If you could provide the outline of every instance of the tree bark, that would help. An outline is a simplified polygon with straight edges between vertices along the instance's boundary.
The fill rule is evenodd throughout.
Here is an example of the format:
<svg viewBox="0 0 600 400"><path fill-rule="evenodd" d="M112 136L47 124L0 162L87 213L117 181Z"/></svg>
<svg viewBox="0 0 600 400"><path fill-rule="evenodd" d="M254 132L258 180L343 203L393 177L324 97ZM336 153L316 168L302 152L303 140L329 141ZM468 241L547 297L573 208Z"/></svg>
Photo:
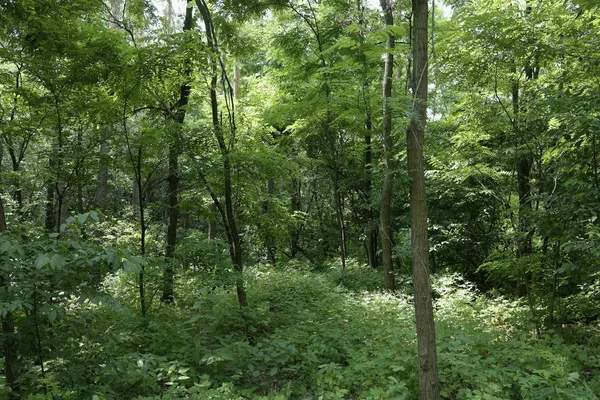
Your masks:
<svg viewBox="0 0 600 400"><path fill-rule="evenodd" d="M20 399L18 381L18 349L16 339L16 332L14 324L14 317L12 312L7 312L1 323L2 333L4 338L2 347L4 359L4 373L6 380L6 384L10 391L7 399L14 400ZM6 216L3 199L0 192L0 235L7 230ZM0 276L0 287L6 288L8 293L8 289L11 285L9 272L5 271ZM0 145L0 160L2 159L3 153L3 149Z"/></svg>
<svg viewBox="0 0 600 400"><path fill-rule="evenodd" d="M372 159L373 155L372 148L372 120L369 106L366 116L365 127L367 131L364 138L365 142L365 171L366 175L365 188L366 197L368 202L367 207L367 216L368 220L366 240L367 259L370 267L374 269L378 268L377 255L377 248L378 242L377 238L378 234L376 227L375 212L371 203L372 189Z"/></svg>
<svg viewBox="0 0 600 400"><path fill-rule="evenodd" d="M242 243L233 206L231 151L234 145L235 131L235 117L233 113L233 91L231 87L224 88L229 115L231 140L227 144L223 131L218 112L217 87L218 70L220 66L222 80L228 82L220 54L210 11L204 0L195 0L202 17L205 27L207 43L212 52L211 59L212 76L209 88L210 93L211 111L214 135L217 140L223 161L223 178L225 207L220 207L220 204L215 204L221 213L228 240L231 260L238 275L236 282L236 290L240 307L244 308L248 306L243 279L243 262ZM213 196L213 201L218 202L217 198Z"/></svg>
<svg viewBox="0 0 600 400"><path fill-rule="evenodd" d="M412 4L414 20L413 57L414 64L412 81L413 85L413 111L407 136L407 154L408 160L411 224L412 268L414 284L414 291L418 350L419 400L439 400L439 385L437 363L436 339L429 272L429 259L426 191L423 154L424 134L427 116L428 58L428 5L427 0L412 0Z"/></svg>
<svg viewBox="0 0 600 400"><path fill-rule="evenodd" d="M382 259L384 278L384 286L386 290L395 291L395 280L393 272L392 254L391 205L395 166L394 155L394 146L392 132L392 108L391 104L393 69L393 53L395 46L395 36L389 31L386 43L387 54L385 56L385 60L383 84L383 137L384 149L385 171L382 193L382 200L380 214L380 227L382 246ZM384 13L385 23L388 28L394 24L392 3L388 0L380 0L381 7Z"/></svg>
<svg viewBox="0 0 600 400"><path fill-rule="evenodd" d="M174 299L174 274L173 263L177 241L177 229L179 217L179 155L181 151L181 134L182 126L185 120L186 112L186 108L189 102L189 96L192 88L186 83L181 85L179 97L174 116L174 121L177 125L173 136L170 141L169 150L169 158L168 167L169 173L168 180L169 217L167 233L166 258L166 264L163 276L163 289L161 301L165 303L173 303ZM193 16L193 7L187 7L184 22L183 30L187 31L192 28Z"/></svg>
<svg viewBox="0 0 600 400"><path fill-rule="evenodd" d="M300 209L300 180L296 177L292 177L291 183L290 204L291 211L292 215L296 214ZM290 236L290 249L291 257L295 258L298 252L300 229L299 230L295 224L291 229Z"/></svg>

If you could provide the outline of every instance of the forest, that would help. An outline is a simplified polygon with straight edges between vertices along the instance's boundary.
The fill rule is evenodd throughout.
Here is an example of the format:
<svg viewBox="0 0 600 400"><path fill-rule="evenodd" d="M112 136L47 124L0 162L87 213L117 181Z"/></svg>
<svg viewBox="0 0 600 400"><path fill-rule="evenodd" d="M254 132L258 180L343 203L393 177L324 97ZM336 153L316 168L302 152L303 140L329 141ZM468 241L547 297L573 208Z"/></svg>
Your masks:
<svg viewBox="0 0 600 400"><path fill-rule="evenodd" d="M599 181L600 99L600 1L594 0L104 0L0 0L0 398L10 400L166 400L501 399L600 399L600 185Z"/></svg>

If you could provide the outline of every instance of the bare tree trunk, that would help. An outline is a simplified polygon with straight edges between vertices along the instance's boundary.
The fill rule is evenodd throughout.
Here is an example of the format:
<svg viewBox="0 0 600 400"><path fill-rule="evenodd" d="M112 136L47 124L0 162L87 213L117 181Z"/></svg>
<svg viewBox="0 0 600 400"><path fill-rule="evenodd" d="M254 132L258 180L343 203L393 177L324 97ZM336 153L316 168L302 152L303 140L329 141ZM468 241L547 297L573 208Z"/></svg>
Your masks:
<svg viewBox="0 0 600 400"><path fill-rule="evenodd" d="M185 119L186 113L186 106L188 105L191 88L187 83L180 86L180 93L174 116L174 120L178 125L169 146L169 161L168 165L169 173L168 179L169 195L169 208L168 212L169 218L167 233L166 258L167 258L165 269L163 275L163 290L161 300L165 303L172 303L174 300L174 277L173 262L177 241L177 229L179 217L179 156L181 149L181 129ZM183 30L187 31L192 28L193 16L193 7L187 7Z"/></svg>
<svg viewBox="0 0 600 400"><path fill-rule="evenodd" d="M58 162L57 160L58 146L57 139L53 138L49 158L49 172L54 176L50 176L46 182L46 212L45 227L47 232L55 232L59 225L56 207L56 201L57 179L54 175L57 175L57 166Z"/></svg>
<svg viewBox="0 0 600 400"><path fill-rule="evenodd" d="M211 110L214 135L217 140L223 161L223 179L225 208L221 207L213 193L213 199L222 216L228 240L231 259L238 276L236 280L236 290L240 307L244 308L248 306L243 278L243 262L242 243L233 206L233 200L231 152L235 143L235 116L233 112L233 89L228 85L229 81L227 78L223 63L220 57L220 51L216 40L214 27L209 8L204 0L195 0L202 17L205 27L207 43L212 52L211 60L212 76L209 88L210 92ZM219 119L217 95L217 80L219 67L224 85L224 93L231 130L229 144L225 140L222 124Z"/></svg>
<svg viewBox="0 0 600 400"><path fill-rule="evenodd" d="M436 340L429 272L429 258L426 188L425 181L423 152L425 127L427 116L428 62L428 5L427 0L412 0L414 21L413 56L414 67L413 72L413 111L407 136L407 147L410 196L412 264L417 332L419 371L419 400L439 400L439 386L437 360Z"/></svg>
<svg viewBox="0 0 600 400"><path fill-rule="evenodd" d="M336 170L333 174L334 192L334 201L338 223L338 229L340 245L340 253L342 268L344 272L346 268L347 249L346 248L346 233L344 215L343 200L340 187L339 186L339 179L337 169L337 165Z"/></svg>
<svg viewBox="0 0 600 400"><path fill-rule="evenodd" d="M366 243L367 257L370 268L376 269L378 265L377 258L377 248L378 242L377 238L378 234L376 227L375 216L375 212L371 203L372 189L372 136L372 121L370 111L367 112L365 126L368 132L365 136L365 170L366 174L365 189L368 205L367 215L368 221Z"/></svg>
<svg viewBox="0 0 600 400"><path fill-rule="evenodd" d="M6 384L10 391L7 399L14 400L20 399L18 380L18 349L16 339L16 332L14 324L14 318L13 313L9 311L2 319L1 327L2 329L2 334L4 338L2 347L4 359L4 373L6 380ZM7 230L6 216L3 199L0 191L0 235ZM10 274L7 270L0 274L0 287L5 288L5 292L10 293L7 288L11 286L10 278ZM0 161L3 157L3 149L0 145ZM1 160L0 162L0 171L1 169Z"/></svg>
<svg viewBox="0 0 600 400"><path fill-rule="evenodd" d="M136 182L137 192L139 196L138 200L138 204L140 219L140 229L141 233L140 244L140 253L143 257L146 253L146 229L147 231L145 216L145 205L144 190L142 182L142 174L141 170L142 166L142 157L143 153L141 145L137 152L137 161L135 173L136 175ZM139 279L139 292L141 312L142 316L145 316L147 312L147 308L145 294L145 268L143 264L140 266Z"/></svg>
<svg viewBox="0 0 600 400"><path fill-rule="evenodd" d="M290 206L292 215L301 210L300 209L300 180L296 177L292 177L291 185ZM298 252L300 230L295 226L291 230L290 234L291 238L290 243L290 251L292 258L295 258Z"/></svg>
<svg viewBox="0 0 600 400"><path fill-rule="evenodd" d="M384 288L390 291L395 291L395 280L393 272L392 253L393 244L392 242L391 219L391 204L394 176L395 165L394 156L394 146L392 134L392 110L391 106L393 67L393 50L395 47L395 38L389 31L386 43L387 54L385 56L385 64L383 84L383 98L384 102L383 117L383 132L385 171L382 194L382 201L380 213L380 226L382 246L382 258L384 278ZM392 3L388 0L379 0L384 14L386 26L394 26Z"/></svg>

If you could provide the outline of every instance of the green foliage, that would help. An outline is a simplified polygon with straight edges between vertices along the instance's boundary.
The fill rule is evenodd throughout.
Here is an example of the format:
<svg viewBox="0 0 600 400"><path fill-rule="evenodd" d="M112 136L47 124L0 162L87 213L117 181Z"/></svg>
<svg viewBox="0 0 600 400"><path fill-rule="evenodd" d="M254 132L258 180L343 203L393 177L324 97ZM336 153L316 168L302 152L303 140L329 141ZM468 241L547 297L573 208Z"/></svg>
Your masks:
<svg viewBox="0 0 600 400"><path fill-rule="evenodd" d="M194 294L195 305L182 307L156 306L145 319L122 308L72 300L67 307L69 311L53 326L53 354L46 362L46 380L54 395L67 399L89 398L182 399L204 398L217 399L353 398L370 399L393 398L416 399L416 342L410 285L402 283L396 296L368 290L372 283L365 275L368 267L352 266L344 279L354 279L351 292L337 284L340 276L328 271L320 273L298 265L286 267L256 266L247 271L248 292L252 308L241 310L229 288L210 287L211 280L190 276L184 278L178 290ZM459 275L441 275L434 278L441 385L444 397L482 399L527 398L592 399L599 382L600 361L591 344L571 344L553 334L537 340L529 333L533 328L526 303L500 297L483 295ZM117 296L117 287L107 281L107 290ZM598 330L588 333L600 341Z"/></svg>

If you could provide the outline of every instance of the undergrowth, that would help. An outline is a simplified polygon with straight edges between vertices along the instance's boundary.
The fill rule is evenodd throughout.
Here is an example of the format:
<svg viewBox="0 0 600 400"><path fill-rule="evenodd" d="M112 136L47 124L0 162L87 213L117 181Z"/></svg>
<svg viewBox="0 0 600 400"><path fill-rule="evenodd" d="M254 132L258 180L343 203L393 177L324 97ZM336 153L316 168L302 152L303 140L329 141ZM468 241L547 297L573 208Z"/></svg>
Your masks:
<svg viewBox="0 0 600 400"><path fill-rule="evenodd" d="M167 306L154 302L147 318L141 318L135 308L137 302L132 291L125 289L132 284L132 276L122 273L106 281L107 289L118 297L119 303L103 305L73 301L66 306L67 315L48 329L54 343L45 363L45 378L39 381L33 375L24 377L23 385L32 393L43 393L43 387L57 399L138 399L417 399L417 359L415 324L409 279L400 277L398 291L394 296L380 291L381 274L354 263L344 272L334 267L316 273L306 266L274 267L257 266L247 269L246 278L250 307L241 311L231 286L206 285L202 277L189 273L178 276L178 306ZM591 344L600 336L598 330L588 332L589 342L567 343L557 334L547 332L536 338L527 308L522 302L483 295L458 275L442 275L434 278L438 351L441 392L444 399L594 399L600 391L600 354ZM45 398L31 394L30 399Z"/></svg>

